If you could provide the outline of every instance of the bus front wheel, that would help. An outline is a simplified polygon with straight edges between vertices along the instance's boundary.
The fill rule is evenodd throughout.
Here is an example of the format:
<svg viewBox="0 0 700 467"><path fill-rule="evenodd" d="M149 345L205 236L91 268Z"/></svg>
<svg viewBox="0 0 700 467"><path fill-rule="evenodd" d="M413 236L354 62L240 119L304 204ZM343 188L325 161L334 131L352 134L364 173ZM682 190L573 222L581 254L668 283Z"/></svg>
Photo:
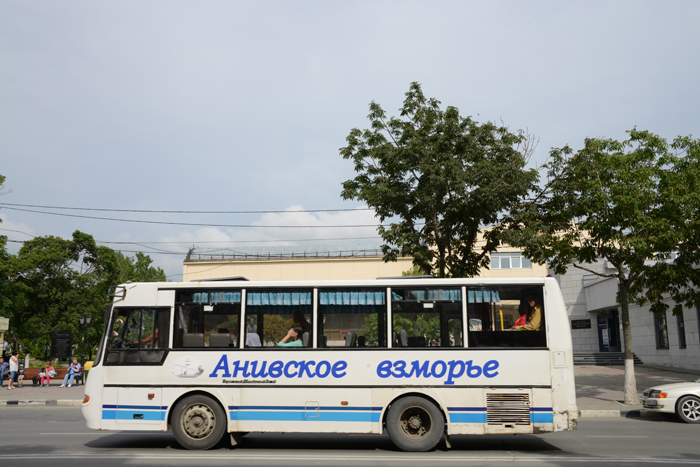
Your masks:
<svg viewBox="0 0 700 467"><path fill-rule="evenodd" d="M390 407L386 422L387 430L393 443L400 449L404 451L419 452L431 450L437 445L444 433L445 422L441 411L431 402L420 397L410 396L398 400Z"/></svg>
<svg viewBox="0 0 700 467"><path fill-rule="evenodd" d="M222 438L226 430L227 420L226 414L219 404L209 397L202 395L193 395L185 398L178 403L173 410L172 427L174 436L180 445L189 450L205 450L215 446Z"/></svg>

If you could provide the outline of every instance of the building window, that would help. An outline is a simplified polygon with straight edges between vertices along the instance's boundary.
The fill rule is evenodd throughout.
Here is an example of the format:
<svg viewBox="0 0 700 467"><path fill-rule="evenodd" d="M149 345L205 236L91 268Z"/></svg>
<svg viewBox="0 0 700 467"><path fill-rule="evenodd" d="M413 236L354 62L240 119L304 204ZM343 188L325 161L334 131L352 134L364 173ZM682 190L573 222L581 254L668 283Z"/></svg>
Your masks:
<svg viewBox="0 0 700 467"><path fill-rule="evenodd" d="M660 313L654 313L654 321L656 340L656 345L657 349L669 349L666 315L665 311Z"/></svg>
<svg viewBox="0 0 700 467"><path fill-rule="evenodd" d="M509 253L495 253L491 254L491 269L513 269L532 268L531 261L519 252L513 252Z"/></svg>
<svg viewBox="0 0 700 467"><path fill-rule="evenodd" d="M686 347L686 339L684 321L684 317L683 315L679 315L676 317L677 321L678 332L679 342L679 348L681 349L685 349Z"/></svg>

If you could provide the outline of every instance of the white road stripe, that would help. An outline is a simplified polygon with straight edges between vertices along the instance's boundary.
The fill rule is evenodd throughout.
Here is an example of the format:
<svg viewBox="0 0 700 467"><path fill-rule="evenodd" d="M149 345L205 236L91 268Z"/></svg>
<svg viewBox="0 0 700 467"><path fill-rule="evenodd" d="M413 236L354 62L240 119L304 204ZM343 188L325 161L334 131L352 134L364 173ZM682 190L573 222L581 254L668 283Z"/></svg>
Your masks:
<svg viewBox="0 0 700 467"><path fill-rule="evenodd" d="M440 463L458 463L462 465L466 462L472 461L494 463L512 462L563 463L637 464L700 465L700 460L694 460L674 458L593 458L585 456L519 457L515 456L503 457L477 457L465 456L463 452L456 456L446 456L442 453L424 453L420 456L415 453L406 453L405 455L389 454L385 456L378 453L372 456L330 456L324 453L317 456L295 456L295 461L321 462L325 464L329 464L334 461L372 462L397 461L425 464L426 460L436 461ZM16 455L0 455L0 461L13 460L42 459L46 461L72 459L79 460L98 459L153 460L189 460L200 462L204 459L211 461L215 460L246 461L280 461L290 459L286 454L277 456L266 454L256 455L244 454L238 455L230 453L220 454L212 452L207 455L200 453L190 455L182 453L176 454L132 454L128 455L112 454L95 455L91 454L79 455L69 453L52 455L41 454L33 455L26 454Z"/></svg>

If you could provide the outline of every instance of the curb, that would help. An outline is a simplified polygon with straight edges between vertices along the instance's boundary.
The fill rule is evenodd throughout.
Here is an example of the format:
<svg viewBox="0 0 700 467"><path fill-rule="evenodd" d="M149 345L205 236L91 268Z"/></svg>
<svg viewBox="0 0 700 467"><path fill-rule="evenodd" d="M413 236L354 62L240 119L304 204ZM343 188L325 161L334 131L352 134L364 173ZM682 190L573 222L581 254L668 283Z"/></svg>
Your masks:
<svg viewBox="0 0 700 467"><path fill-rule="evenodd" d="M19 406L23 407L34 406L82 406L82 399L78 400L41 400L33 401L29 400L25 401L21 400L14 400L0 401L0 407L5 406Z"/></svg>
<svg viewBox="0 0 700 467"><path fill-rule="evenodd" d="M626 418L653 418L658 417L663 418L667 414L659 412L653 412L642 409L633 409L629 410L579 410L579 418L615 418L619 417Z"/></svg>

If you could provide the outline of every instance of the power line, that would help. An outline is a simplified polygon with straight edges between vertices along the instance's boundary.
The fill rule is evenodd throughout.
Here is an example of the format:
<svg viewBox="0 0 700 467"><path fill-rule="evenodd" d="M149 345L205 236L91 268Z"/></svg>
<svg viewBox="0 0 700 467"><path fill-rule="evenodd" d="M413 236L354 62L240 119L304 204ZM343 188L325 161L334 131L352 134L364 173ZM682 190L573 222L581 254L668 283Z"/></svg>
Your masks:
<svg viewBox="0 0 700 467"><path fill-rule="evenodd" d="M25 209L6 207L5 205L5 209L17 211L52 215L62 217L68 217L121 222L150 224L171 225L207 227L222 227L245 228L290 228L294 229L301 228L368 228L370 227L375 228L381 226L377 224L335 225L253 225L231 224L212 224L190 223L155 221L149 221L129 219L106 218L102 217L77 215L72 214L58 213Z"/></svg>
<svg viewBox="0 0 700 467"><path fill-rule="evenodd" d="M335 209L283 210L262 210L240 211L196 211L174 210L146 210L124 209L100 208L67 207L61 206L34 205L10 203L0 203L1 206L13 206L39 208L90 211L118 212L153 213L199 214L254 214L277 213L302 213L325 212L340 212L367 211L373 210L370 208L357 208Z"/></svg>
<svg viewBox="0 0 700 467"><path fill-rule="evenodd" d="M187 241L141 241L137 242L133 241L113 241L95 240L97 243L123 245L130 245L134 244L142 246L145 244L212 244L265 243L294 242L314 242L358 240L380 240L375 236L370 237L349 237L327 238L299 239L286 239L264 240L236 240L214 241L199 241L195 240ZM33 237L37 237L36 235L30 234L19 230L5 229L0 228L0 231L14 232Z"/></svg>
<svg viewBox="0 0 700 467"><path fill-rule="evenodd" d="M103 241L99 241L100 243L119 244L223 244L230 243L234 244L243 243L268 243L291 242L317 242L345 240L371 240L369 239L380 240L375 236L373 237L351 237L329 238L299 239L287 239L265 240L238 240L216 241L152 241L133 242Z"/></svg>

